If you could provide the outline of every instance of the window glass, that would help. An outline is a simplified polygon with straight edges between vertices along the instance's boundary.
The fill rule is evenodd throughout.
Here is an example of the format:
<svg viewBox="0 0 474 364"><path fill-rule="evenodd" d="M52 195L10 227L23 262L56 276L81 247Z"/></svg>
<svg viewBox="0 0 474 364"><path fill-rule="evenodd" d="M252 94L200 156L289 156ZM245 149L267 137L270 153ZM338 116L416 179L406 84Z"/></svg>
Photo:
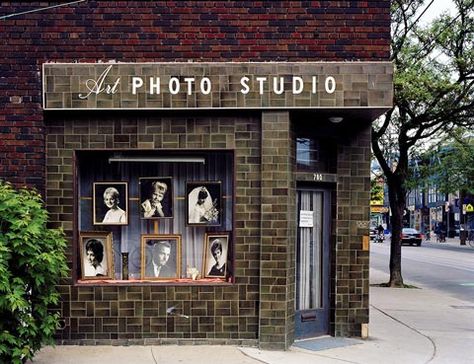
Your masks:
<svg viewBox="0 0 474 364"><path fill-rule="evenodd" d="M208 152L188 152L184 154L123 152L118 156L111 151L89 152L77 152L78 170L78 209L79 245L78 249L79 270L88 264L85 246L89 233L105 233L111 239L112 255L108 255L113 261L113 274L107 274L111 280L122 280L126 272L129 280L152 280L173 281L198 279L217 282L232 281L232 264L233 246L232 242L233 184L233 155L231 151ZM169 268L160 268L160 258ZM104 247L106 238L99 235L98 239L103 241ZM77 277L81 280L84 276L80 270ZM128 263L124 266L124 255ZM90 283L90 273L87 277Z"/></svg>

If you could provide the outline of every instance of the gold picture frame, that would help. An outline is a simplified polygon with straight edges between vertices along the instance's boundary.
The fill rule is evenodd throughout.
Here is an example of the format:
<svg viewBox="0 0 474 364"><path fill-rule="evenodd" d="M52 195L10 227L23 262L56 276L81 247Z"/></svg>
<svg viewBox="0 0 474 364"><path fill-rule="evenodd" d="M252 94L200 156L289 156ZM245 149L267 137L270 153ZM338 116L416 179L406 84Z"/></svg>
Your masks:
<svg viewBox="0 0 474 364"><path fill-rule="evenodd" d="M206 233L204 239L204 249L202 269L202 276L205 278L221 278L225 279L227 274L228 262L227 263L228 256L230 233L228 232L214 232L212 233Z"/></svg>
<svg viewBox="0 0 474 364"><path fill-rule="evenodd" d="M85 280L94 279L98 279L102 280L107 279L115 279L114 263L113 244L112 232L80 232L79 237L79 244L81 264L81 279Z"/></svg>
<svg viewBox="0 0 474 364"><path fill-rule="evenodd" d="M141 237L141 278L144 280L168 280L179 279L181 276L181 235L175 234L143 234Z"/></svg>

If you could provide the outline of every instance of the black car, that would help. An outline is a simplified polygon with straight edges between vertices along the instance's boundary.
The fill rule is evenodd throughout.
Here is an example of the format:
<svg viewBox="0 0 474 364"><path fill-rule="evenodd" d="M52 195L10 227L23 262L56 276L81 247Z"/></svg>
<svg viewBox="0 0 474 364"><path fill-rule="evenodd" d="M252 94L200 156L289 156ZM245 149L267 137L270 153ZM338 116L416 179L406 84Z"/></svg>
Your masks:
<svg viewBox="0 0 474 364"><path fill-rule="evenodd" d="M412 228L404 228L402 229L401 240L401 245L405 244L414 245L420 246L422 241L422 237L421 233L417 230Z"/></svg>

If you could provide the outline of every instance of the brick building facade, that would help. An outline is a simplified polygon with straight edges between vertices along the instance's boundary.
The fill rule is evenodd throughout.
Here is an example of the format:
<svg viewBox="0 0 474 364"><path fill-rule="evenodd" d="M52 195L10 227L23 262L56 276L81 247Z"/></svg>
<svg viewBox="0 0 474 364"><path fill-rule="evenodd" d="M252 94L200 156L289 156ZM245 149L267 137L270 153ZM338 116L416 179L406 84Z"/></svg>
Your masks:
<svg viewBox="0 0 474 364"><path fill-rule="evenodd" d="M389 63L390 6L388 1L117 1L86 1L24 14L19 13L58 4L54 2L2 2L0 16L12 15L0 23L4 39L0 67L0 177L16 184L35 186L43 192L53 227L63 227L69 240L68 257L72 275L61 287L61 312L66 326L57 332L59 343L174 343L179 342L240 344L285 349L298 337L310 336L298 324L321 320L310 309L325 307L325 328L315 332L341 336L365 336L368 322L369 266L367 243L369 212L370 122L391 106L392 69ZM189 73L197 76L195 65L208 64L209 79L225 74L229 83L207 97L163 94L158 102L145 94L134 99L122 83L118 102L92 95L84 102L74 99L83 68L75 68L75 63L88 65L96 77L111 63L114 74L130 78L132 72L149 72L138 65L149 64L161 73L168 66L182 78ZM176 212L171 222L160 220L149 221L136 219L138 228L88 224L93 181L127 181L129 190L130 220L141 197L135 186L141 177L159 175L173 177ZM299 192L308 190L324 194L321 221L321 246L328 245L314 264L324 266L318 304L302 307L299 243L303 228ZM182 238L181 275L172 281L120 280L123 268L120 254L130 250L130 274L139 274L141 258L133 256L132 246L144 252L141 235L178 233ZM318 76L332 74L335 81L335 92L328 96L292 97L289 92L282 98L268 96L267 85L262 97L252 91L253 102L233 89L232 77L250 76L256 88L258 72L276 73L288 76L311 73L315 69ZM187 182L206 179L221 182L224 220L219 227L195 227L182 222ZM223 279L189 281L185 271L189 262L203 263L199 252L192 256L188 249L201 249L203 243L190 243L188 237L225 231L229 233L228 272ZM85 280L81 266L81 232L86 231L113 232L114 274L110 280ZM112 156L128 154L145 158L183 157L201 158L218 166L216 170L166 163L146 175L146 165L117 167L103 162ZM311 147L301 151L312 156L309 165L298 161L300 142L308 141ZM124 61L133 70L114 71ZM228 162L220 172L218 153ZM335 116L344 120L336 125L329 120ZM171 306L184 316L168 314Z"/></svg>

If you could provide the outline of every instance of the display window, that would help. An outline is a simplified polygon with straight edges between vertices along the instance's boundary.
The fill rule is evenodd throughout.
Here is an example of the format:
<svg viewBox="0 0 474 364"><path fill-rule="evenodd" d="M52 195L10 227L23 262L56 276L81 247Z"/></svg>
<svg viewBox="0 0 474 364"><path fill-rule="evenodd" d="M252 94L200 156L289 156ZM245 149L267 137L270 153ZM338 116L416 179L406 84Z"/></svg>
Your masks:
<svg viewBox="0 0 474 364"><path fill-rule="evenodd" d="M165 284L207 284L232 283L234 279L232 272L233 260L234 151L75 151L76 164L77 238L77 284L130 284L134 283ZM102 262L94 261L94 254L86 247L96 244ZM96 275L96 269L103 270ZM97 243L89 243L93 239ZM92 264L99 268L93 269Z"/></svg>

